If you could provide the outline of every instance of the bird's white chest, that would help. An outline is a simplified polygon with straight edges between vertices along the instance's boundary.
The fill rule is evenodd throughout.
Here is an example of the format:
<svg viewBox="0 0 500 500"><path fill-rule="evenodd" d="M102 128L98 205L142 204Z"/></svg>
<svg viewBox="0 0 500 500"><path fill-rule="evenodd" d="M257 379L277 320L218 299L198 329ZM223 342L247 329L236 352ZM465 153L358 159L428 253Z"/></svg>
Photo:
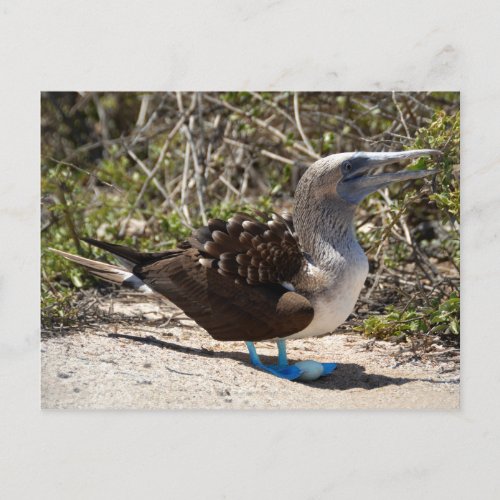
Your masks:
<svg viewBox="0 0 500 500"><path fill-rule="evenodd" d="M362 258L358 259L347 266L342 274L337 277L330 291L311 301L314 308L314 316L312 322L303 330L286 338L293 339L317 336L332 332L345 321L352 311L355 305L365 281L368 273L368 262L364 253Z"/></svg>

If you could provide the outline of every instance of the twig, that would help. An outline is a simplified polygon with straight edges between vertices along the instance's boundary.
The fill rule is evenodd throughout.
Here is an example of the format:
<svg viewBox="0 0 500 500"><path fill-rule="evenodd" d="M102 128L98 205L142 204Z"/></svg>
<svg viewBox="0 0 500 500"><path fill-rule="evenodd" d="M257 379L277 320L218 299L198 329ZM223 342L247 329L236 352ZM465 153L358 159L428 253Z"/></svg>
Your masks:
<svg viewBox="0 0 500 500"><path fill-rule="evenodd" d="M184 110L182 98L182 94L181 92L177 92L175 93L177 102L178 108L181 113L184 113Z"/></svg>
<svg viewBox="0 0 500 500"><path fill-rule="evenodd" d="M198 199L200 214L205 225L208 223L208 219L206 215L203 187L204 182L203 179L203 175L201 167L199 164L193 139L191 133L190 129L185 125L183 125L182 130L183 133L186 137L190 144L191 150L191 155L194 163L195 169L195 174L196 190Z"/></svg>
<svg viewBox="0 0 500 500"><path fill-rule="evenodd" d="M240 141L235 140L225 136L223 138L223 142L249 150L252 148L248 145Z"/></svg>
<svg viewBox="0 0 500 500"><path fill-rule="evenodd" d="M92 92L92 98L98 114L100 124L101 134L104 140L109 140L109 132L107 122L107 118L105 110L101 103L98 95L96 92Z"/></svg>
<svg viewBox="0 0 500 500"><path fill-rule="evenodd" d="M225 186L238 196L240 196L240 192L227 180L222 176L224 175L220 175L218 178ZM243 201L247 201L246 199Z"/></svg>
<svg viewBox="0 0 500 500"><path fill-rule="evenodd" d="M407 138L411 140L411 136L400 106L396 99L396 95L395 91L392 91L392 99L397 109L402 124L405 130Z"/></svg>
<svg viewBox="0 0 500 500"><path fill-rule="evenodd" d="M142 96L141 100L141 104L136 124L137 127L141 127L144 125L150 100L151 100L151 95L146 93Z"/></svg>
<svg viewBox="0 0 500 500"><path fill-rule="evenodd" d="M205 151L205 132L203 118L203 103L202 99L203 93L197 91L195 94L197 114L199 130L199 147L200 151ZM201 156L200 154L200 158L204 158ZM206 168L205 171L206 174Z"/></svg>
<svg viewBox="0 0 500 500"><path fill-rule="evenodd" d="M263 148L260 152L262 155L267 157L281 162L287 164L291 165L295 165L296 162L292 160L279 155L271 152L264 149Z"/></svg>
<svg viewBox="0 0 500 500"><path fill-rule="evenodd" d="M379 267L373 281L373 284L365 295L365 299L369 299L374 290L377 286L379 284L380 278L382 274L385 269L385 252L384 252L379 260Z"/></svg>
<svg viewBox="0 0 500 500"><path fill-rule="evenodd" d="M76 170L85 174L92 178L97 180L101 183L117 191L121 194L125 194L122 190L115 186L101 179L94 173L88 171L76 165L63 160L59 160L49 156L50 157L45 157L59 165L60 164L76 169Z"/></svg>
<svg viewBox="0 0 500 500"><path fill-rule="evenodd" d="M211 164L212 151L214 147L213 142L215 141L211 140L208 145L206 154L206 158L205 162L208 169L209 168ZM216 131L217 131L221 119L221 115L217 114L213 122L212 126L215 132Z"/></svg>
<svg viewBox="0 0 500 500"><path fill-rule="evenodd" d="M184 161L184 165L182 178L181 185L181 208L187 219L190 223L190 217L188 208L186 202L187 195L188 179L190 159L190 145L189 141L186 141L185 150Z"/></svg>
<svg viewBox="0 0 500 500"><path fill-rule="evenodd" d="M303 141L313 156L320 157L316 153L313 148L302 127L299 110L299 103L298 94L296 91L294 94L294 114L297 127Z"/></svg>

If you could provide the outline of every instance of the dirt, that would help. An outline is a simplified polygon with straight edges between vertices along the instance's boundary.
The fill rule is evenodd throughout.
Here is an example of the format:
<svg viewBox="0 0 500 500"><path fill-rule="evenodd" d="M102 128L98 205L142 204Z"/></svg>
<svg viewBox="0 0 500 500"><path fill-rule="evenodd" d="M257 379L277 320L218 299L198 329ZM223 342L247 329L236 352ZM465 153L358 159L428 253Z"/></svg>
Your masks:
<svg viewBox="0 0 500 500"><path fill-rule="evenodd" d="M337 369L330 375L312 383L292 382L280 379L251 367L244 342L217 342L168 301L146 300L141 296L123 294L117 298L100 300L101 318L82 326L70 329L61 334L45 335L42 341L42 408L89 409L355 409L455 409L459 407L459 352L435 346L429 354L417 355L406 345L369 340L354 332L338 333L320 338L288 341L288 351L290 362L310 359L337 363ZM263 363L276 363L276 343L263 342L256 344Z"/></svg>

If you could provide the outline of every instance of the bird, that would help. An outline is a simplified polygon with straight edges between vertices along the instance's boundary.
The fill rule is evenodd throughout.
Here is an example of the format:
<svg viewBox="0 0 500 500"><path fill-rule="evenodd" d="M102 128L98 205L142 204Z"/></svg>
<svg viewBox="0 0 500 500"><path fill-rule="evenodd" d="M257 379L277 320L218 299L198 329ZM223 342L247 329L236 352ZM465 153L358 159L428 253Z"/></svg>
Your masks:
<svg viewBox="0 0 500 500"><path fill-rule="evenodd" d="M438 173L438 169L380 172L380 168L425 156L441 155L441 151L430 149L416 149L396 152L365 152L337 153L321 158L308 167L297 185L292 213L236 213L227 220L209 219L207 225L197 229L174 249L161 252L140 252L122 245L86 238L82 240L114 255L121 265L92 260L56 249L51 250L87 269L91 274L106 281L168 298L218 341L244 341L248 348L251 364L257 368L283 379L310 382L334 372L336 364L307 360L289 364L286 351L286 341L293 339L321 336L335 331L351 314L368 274L368 259L357 239L354 226L356 207L369 195L396 182L418 179ZM260 341L276 341L278 350L277 364L266 364L260 360L254 343Z"/></svg>

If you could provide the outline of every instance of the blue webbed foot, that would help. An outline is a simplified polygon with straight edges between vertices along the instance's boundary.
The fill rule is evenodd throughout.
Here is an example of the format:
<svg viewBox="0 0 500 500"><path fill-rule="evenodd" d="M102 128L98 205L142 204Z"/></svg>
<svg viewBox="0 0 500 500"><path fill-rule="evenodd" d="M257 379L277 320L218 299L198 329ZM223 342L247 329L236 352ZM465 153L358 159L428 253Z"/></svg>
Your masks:
<svg viewBox="0 0 500 500"><path fill-rule="evenodd" d="M302 373L298 380L303 381L312 381L316 380L321 377L331 374L336 367L336 363L321 363L311 360L307 360L296 363L295 365L301 369Z"/></svg>
<svg viewBox="0 0 500 500"><path fill-rule="evenodd" d="M278 365L264 365L258 356L253 342L246 342L250 355L251 362L254 366L278 377L290 380L297 380L307 382L316 380L323 376L330 375L336 367L336 363L321 363L311 360L299 362L294 365L289 365L287 360L286 351L286 343L281 338L278 342Z"/></svg>
<svg viewBox="0 0 500 500"><path fill-rule="evenodd" d="M322 376L330 375L337 367L336 363L321 363L323 367L323 371Z"/></svg>
<svg viewBox="0 0 500 500"><path fill-rule="evenodd" d="M280 378L283 378L289 380L293 380L300 379L302 374L302 370L298 367L294 365L284 366L286 367L281 367L277 365L262 365L258 367Z"/></svg>

